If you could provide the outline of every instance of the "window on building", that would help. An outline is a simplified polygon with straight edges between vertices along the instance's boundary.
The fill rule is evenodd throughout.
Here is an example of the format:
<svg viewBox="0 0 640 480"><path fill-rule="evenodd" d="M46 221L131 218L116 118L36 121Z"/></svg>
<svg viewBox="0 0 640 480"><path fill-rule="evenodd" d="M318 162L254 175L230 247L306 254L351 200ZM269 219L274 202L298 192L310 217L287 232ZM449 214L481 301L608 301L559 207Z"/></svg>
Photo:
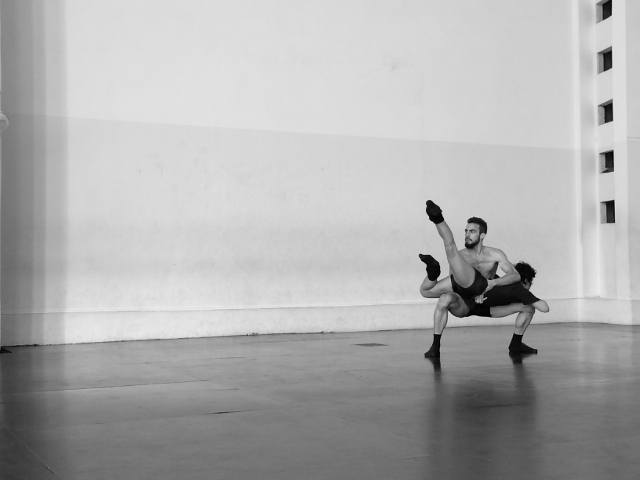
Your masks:
<svg viewBox="0 0 640 480"><path fill-rule="evenodd" d="M614 171L614 151L608 151L600 153L600 169L601 173L608 173Z"/></svg>
<svg viewBox="0 0 640 480"><path fill-rule="evenodd" d="M606 223L615 223L615 200L601 202L601 223L605 224Z"/></svg>
<svg viewBox="0 0 640 480"><path fill-rule="evenodd" d="M606 0L597 4L597 21L599 22L607 19L612 16L612 0Z"/></svg>
<svg viewBox="0 0 640 480"><path fill-rule="evenodd" d="M598 53L598 73L604 72L612 68L612 49L610 48Z"/></svg>
<svg viewBox="0 0 640 480"><path fill-rule="evenodd" d="M599 121L599 125L605 124L613 121L613 104L612 100L602 104L598 106Z"/></svg>

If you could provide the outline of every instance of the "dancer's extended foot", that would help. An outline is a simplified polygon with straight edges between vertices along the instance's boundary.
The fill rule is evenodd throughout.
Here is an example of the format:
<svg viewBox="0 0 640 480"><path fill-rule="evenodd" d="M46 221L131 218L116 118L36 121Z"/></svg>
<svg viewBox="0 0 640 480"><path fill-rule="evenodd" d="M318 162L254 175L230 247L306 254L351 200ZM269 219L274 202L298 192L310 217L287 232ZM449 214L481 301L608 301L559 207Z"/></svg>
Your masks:
<svg viewBox="0 0 640 480"><path fill-rule="evenodd" d="M523 343L522 344L522 339L523 335L519 335L514 333L511 341L509 347L509 352L517 354L537 354L538 350L530 347Z"/></svg>
<svg viewBox="0 0 640 480"><path fill-rule="evenodd" d="M442 334L434 334L433 337L433 342L431 348L424 354L425 358L439 358L440 356L440 346Z"/></svg>
<svg viewBox="0 0 640 480"><path fill-rule="evenodd" d="M509 347L509 352L515 354L537 354L538 350L534 348L530 347L523 343L521 343L521 344Z"/></svg>
<svg viewBox="0 0 640 480"><path fill-rule="evenodd" d="M426 203L426 212L429 218L433 223L438 224L444 222L444 218L443 217L441 208L429 199Z"/></svg>
<svg viewBox="0 0 640 480"><path fill-rule="evenodd" d="M430 280L435 281L439 276L441 272L440 265L438 261L434 259L431 255L427 255L419 254L420 260L426 264L427 275Z"/></svg>
<svg viewBox="0 0 640 480"><path fill-rule="evenodd" d="M435 348L432 346L424 355L425 358L439 358L440 356L440 352L439 348Z"/></svg>

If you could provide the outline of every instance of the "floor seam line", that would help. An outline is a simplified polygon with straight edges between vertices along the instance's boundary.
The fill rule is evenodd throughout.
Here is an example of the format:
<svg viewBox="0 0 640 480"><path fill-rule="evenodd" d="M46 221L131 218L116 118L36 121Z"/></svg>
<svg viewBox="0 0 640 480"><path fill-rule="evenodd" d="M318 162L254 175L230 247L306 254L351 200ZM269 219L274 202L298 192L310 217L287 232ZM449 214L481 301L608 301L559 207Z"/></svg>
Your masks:
<svg viewBox="0 0 640 480"><path fill-rule="evenodd" d="M62 478L58 476L44 460L37 455L35 451L34 451L18 436L14 432L11 428L4 426L12 437L13 437L26 449L37 459L39 463L43 465L55 478L59 479Z"/></svg>

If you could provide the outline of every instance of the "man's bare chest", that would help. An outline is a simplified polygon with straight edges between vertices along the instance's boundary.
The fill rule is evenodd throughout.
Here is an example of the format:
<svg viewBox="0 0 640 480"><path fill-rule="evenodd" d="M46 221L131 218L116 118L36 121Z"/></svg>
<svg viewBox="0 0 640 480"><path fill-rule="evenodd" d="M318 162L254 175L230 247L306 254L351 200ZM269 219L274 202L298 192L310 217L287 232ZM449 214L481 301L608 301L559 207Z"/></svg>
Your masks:
<svg viewBox="0 0 640 480"><path fill-rule="evenodd" d="M469 254L466 252L461 252L466 261L474 268L481 272L482 274L495 273L497 265L496 261L492 259L482 255L477 255L474 253Z"/></svg>

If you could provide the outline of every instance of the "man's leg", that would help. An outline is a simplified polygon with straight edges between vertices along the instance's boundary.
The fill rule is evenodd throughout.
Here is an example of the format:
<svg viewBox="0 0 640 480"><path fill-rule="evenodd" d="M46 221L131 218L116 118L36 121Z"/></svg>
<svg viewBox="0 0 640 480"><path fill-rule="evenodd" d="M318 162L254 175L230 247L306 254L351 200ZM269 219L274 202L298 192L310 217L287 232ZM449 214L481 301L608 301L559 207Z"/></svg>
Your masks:
<svg viewBox="0 0 640 480"><path fill-rule="evenodd" d="M495 307L491 307L490 311L492 318L500 318L510 315L514 313L518 313L515 323L515 330L509 348L509 353L524 354L531 354L538 353L537 349L531 348L522 342L522 337L531 322L536 309L530 305L525 305L520 303L505 306Z"/></svg>
<svg viewBox="0 0 640 480"><path fill-rule="evenodd" d="M459 295L455 293L444 293L439 299L434 312L434 337L432 347L423 355L428 358L435 358L440 357L440 339L448 321L448 313L450 312L457 317L462 317L466 315L469 310L467 306Z"/></svg>
<svg viewBox="0 0 640 480"><path fill-rule="evenodd" d="M428 276L426 276L420 287L420 292L423 297L428 298L437 298L441 297L444 293L453 293L450 276L448 276L436 282L437 281L430 280Z"/></svg>
<svg viewBox="0 0 640 480"><path fill-rule="evenodd" d="M438 232L444 243L447 259L451 269L451 274L459 285L464 288L471 286L475 279L475 271L459 252L450 228L443 218L441 208L428 199L426 211L430 219L436 226Z"/></svg>
<svg viewBox="0 0 640 480"><path fill-rule="evenodd" d="M519 312L516 318L515 325L514 334L521 336L523 336L526 330L530 324L535 313L535 309L529 310L531 311Z"/></svg>

